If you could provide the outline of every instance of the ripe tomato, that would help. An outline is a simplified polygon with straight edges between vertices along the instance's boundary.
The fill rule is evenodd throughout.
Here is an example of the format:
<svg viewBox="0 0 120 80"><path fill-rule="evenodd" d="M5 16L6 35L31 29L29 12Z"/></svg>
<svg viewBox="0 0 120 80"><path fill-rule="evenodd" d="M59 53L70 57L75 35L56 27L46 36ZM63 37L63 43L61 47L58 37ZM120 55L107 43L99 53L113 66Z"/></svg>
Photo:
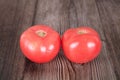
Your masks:
<svg viewBox="0 0 120 80"><path fill-rule="evenodd" d="M26 57L32 61L38 63L42 63L49 62L51 60L57 55L60 48L60 35L55 31L49 27L44 25L37 25L33 26L29 28L25 31L22 34L20 38L20 46L21 50Z"/></svg>
<svg viewBox="0 0 120 80"><path fill-rule="evenodd" d="M77 63L85 63L90 61L97 57L100 52L101 48L101 41L98 33L93 29L89 27L79 27L77 28L73 28L69 29L63 34L62 41L62 45L64 52L65 56L71 61Z"/></svg>

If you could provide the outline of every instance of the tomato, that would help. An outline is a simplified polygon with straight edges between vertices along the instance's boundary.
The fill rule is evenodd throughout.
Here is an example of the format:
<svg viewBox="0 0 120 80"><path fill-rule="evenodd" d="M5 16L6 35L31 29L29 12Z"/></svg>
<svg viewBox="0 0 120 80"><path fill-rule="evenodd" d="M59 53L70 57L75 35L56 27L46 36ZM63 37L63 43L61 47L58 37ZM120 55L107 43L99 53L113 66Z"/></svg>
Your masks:
<svg viewBox="0 0 120 80"><path fill-rule="evenodd" d="M89 27L80 27L76 28L73 28L69 29L66 31L65 32L62 37L62 46L65 56L71 61L77 63L86 63L92 60L98 56L101 50L101 42L99 34L93 29Z"/></svg>
<svg viewBox="0 0 120 80"><path fill-rule="evenodd" d="M61 40L60 39L60 35L55 31L48 26L42 25L36 25L34 26L33 26L24 31L21 35L20 40L20 46L21 50L26 57L30 60L37 63L45 63L51 61L58 53L60 48L60 44Z"/></svg>

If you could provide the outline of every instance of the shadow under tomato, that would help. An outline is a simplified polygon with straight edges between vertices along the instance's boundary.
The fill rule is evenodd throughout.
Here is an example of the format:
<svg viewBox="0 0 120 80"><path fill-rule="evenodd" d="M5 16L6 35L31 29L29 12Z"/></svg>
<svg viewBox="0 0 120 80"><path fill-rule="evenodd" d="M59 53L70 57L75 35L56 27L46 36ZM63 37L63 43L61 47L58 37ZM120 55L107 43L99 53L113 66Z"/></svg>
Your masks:
<svg viewBox="0 0 120 80"><path fill-rule="evenodd" d="M24 73L33 73L37 71L38 70L38 66L37 68L38 64L37 64L33 62L32 62L26 58L25 57L25 62Z"/></svg>

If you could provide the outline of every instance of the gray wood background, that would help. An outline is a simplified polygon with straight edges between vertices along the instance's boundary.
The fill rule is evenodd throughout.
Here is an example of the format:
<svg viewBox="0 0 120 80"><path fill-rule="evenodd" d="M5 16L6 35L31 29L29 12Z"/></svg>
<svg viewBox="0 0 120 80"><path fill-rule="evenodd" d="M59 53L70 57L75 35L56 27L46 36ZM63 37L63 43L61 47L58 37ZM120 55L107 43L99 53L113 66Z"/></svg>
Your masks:
<svg viewBox="0 0 120 80"><path fill-rule="evenodd" d="M120 80L120 0L0 0L0 80ZM62 35L67 28L82 26L89 26L95 29L100 34L102 42L102 50L100 55L94 60L88 63L84 64L76 64L69 61L64 57L62 49L61 51L60 51L58 56L52 61L50 63L42 64L36 64L31 62L24 57L19 47L19 38L22 32L28 28L29 27L36 24L42 24L51 26Z"/></svg>

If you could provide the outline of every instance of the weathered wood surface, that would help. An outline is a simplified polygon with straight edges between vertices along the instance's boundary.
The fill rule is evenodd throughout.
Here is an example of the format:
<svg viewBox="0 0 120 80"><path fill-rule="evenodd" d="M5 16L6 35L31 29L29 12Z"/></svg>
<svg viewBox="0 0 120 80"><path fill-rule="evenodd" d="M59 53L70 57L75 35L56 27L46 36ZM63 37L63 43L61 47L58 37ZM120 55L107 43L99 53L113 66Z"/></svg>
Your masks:
<svg viewBox="0 0 120 80"><path fill-rule="evenodd" d="M120 80L120 0L0 0L0 80ZM26 29L31 26L37 24L43 24L51 26L62 35L67 28L82 26L89 26L93 28L98 31L101 37L102 43L102 49L101 53L96 59L91 62L82 65L80 64L76 64L69 61L64 57L62 49L61 51L60 51L58 56L52 61L50 63L42 64L36 64L31 62L24 57L19 47L19 38L21 33Z"/></svg>

